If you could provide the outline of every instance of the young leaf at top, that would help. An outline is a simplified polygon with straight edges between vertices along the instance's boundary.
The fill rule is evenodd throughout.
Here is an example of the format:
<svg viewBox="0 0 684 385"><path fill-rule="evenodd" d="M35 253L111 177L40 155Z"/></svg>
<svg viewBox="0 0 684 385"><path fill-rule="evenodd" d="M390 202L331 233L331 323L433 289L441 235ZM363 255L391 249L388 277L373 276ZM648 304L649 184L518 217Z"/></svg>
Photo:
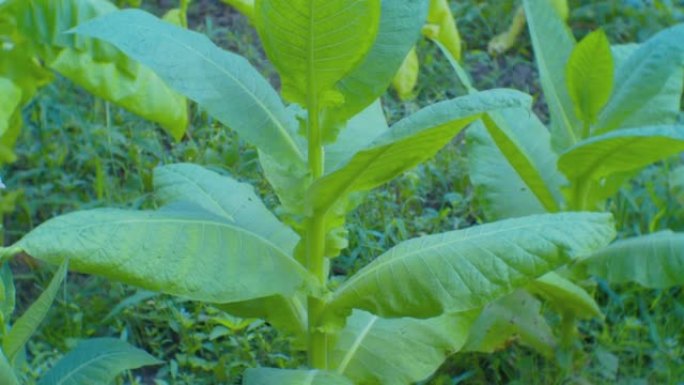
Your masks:
<svg viewBox="0 0 684 385"><path fill-rule="evenodd" d="M39 297L14 324L7 335L3 336L2 341L2 350L10 362L13 362L17 354L23 349L25 345L35 332L47 314L55 298L60 287L66 276L68 262L64 262L55 274L47 288Z"/></svg>
<svg viewBox="0 0 684 385"><path fill-rule="evenodd" d="M354 385L350 380L339 374L332 372L317 370L295 370L268 368L255 368L246 370L242 385Z"/></svg>
<svg viewBox="0 0 684 385"><path fill-rule="evenodd" d="M354 310L344 327L337 336L334 344L329 344L328 361L331 368L360 384L375 384L386 383L396 385L408 385L425 379L439 368L449 354L457 352L465 342L471 325L475 319L478 311L450 314L428 319L401 318L395 319L385 319L360 310Z"/></svg>
<svg viewBox="0 0 684 385"><path fill-rule="evenodd" d="M218 48L204 35L171 25L143 11L130 9L111 13L81 25L74 30L78 34L102 39L114 45L128 55L150 68L172 88L196 102L220 122L233 129L244 139L283 164L303 168L303 144L298 141L297 131L298 125L294 117L288 112L274 89L244 58Z"/></svg>
<svg viewBox="0 0 684 385"><path fill-rule="evenodd" d="M581 263L578 268L586 273L594 275L616 284L634 282L646 287L660 289L673 286L684 285L684 233L675 233L668 230L651 234L618 241L605 248L599 250Z"/></svg>
<svg viewBox="0 0 684 385"><path fill-rule="evenodd" d="M549 0L523 0L524 9L534 49L535 58L540 74L540 79L551 117L551 129L554 149L561 150L573 145L580 136L581 125L574 112L574 108L566 86L565 69L572 51L575 45L575 41L572 33L557 10Z"/></svg>
<svg viewBox="0 0 684 385"><path fill-rule="evenodd" d="M275 0L255 0L255 18L262 42L269 58L278 69L282 82L282 92L285 98L313 110L319 110L323 106L341 104L345 101L340 93L334 86L359 63L373 44L379 25L381 4L381 0L293 0L289 1Z"/></svg>
<svg viewBox="0 0 684 385"><path fill-rule="evenodd" d="M47 221L20 240L15 247L38 259L51 263L61 263L68 255L71 270L98 275L147 289L211 303L230 303L277 295L288 297L311 282L310 274L278 245L261 235L229 221L222 216L210 213L195 205L188 203L174 205L155 211L135 211L111 209L99 209L72 213Z"/></svg>
<svg viewBox="0 0 684 385"><path fill-rule="evenodd" d="M108 384L112 382L117 375L124 371L139 368L145 366L158 365L162 362L143 351L134 347L123 341L111 338L98 338L82 341L41 378L37 385L83 385Z"/></svg>
<svg viewBox="0 0 684 385"><path fill-rule="evenodd" d="M570 56L566 70L567 89L574 104L577 116L584 122L585 130L582 137L589 136L588 127L595 122L599 113L608 101L613 90L614 64L609 41L604 31L600 29L589 34L576 45Z"/></svg>
<svg viewBox="0 0 684 385"><path fill-rule="evenodd" d="M329 304L330 310L344 313L353 308L365 310L382 317L408 317L425 318L477 308L496 298L512 291L514 287L522 285L573 259L585 256L609 243L615 235L611 216L607 214L589 213L562 213L541 215L512 219L450 232L422 237L402 242L379 257L358 272L336 290Z"/></svg>
<svg viewBox="0 0 684 385"><path fill-rule="evenodd" d="M678 86L680 96L682 91L681 83L684 64L684 33L684 24L680 24L661 31L643 44L630 55L625 62L618 67L615 76L615 88L610 100L601 113L596 124L595 132L599 134L623 127L626 122L631 122L629 126L640 125L652 125L654 121L642 121L635 116L646 112L646 116L652 116L645 111L640 107L652 98L657 97L674 80ZM681 97L674 97L677 107Z"/></svg>

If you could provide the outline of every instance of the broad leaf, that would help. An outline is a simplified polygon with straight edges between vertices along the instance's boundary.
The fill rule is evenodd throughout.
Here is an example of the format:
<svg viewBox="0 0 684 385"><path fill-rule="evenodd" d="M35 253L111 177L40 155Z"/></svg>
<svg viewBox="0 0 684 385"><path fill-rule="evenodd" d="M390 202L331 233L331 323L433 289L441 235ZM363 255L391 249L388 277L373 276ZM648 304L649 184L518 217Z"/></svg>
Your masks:
<svg viewBox="0 0 684 385"><path fill-rule="evenodd" d="M122 371L153 365L162 364L159 360L121 340L109 338L98 338L81 341L75 349L62 358L58 363L41 378L37 385L79 385L110 384Z"/></svg>
<svg viewBox="0 0 684 385"><path fill-rule="evenodd" d="M642 101L636 109L625 111L627 118L621 122L619 128L639 127L649 125L658 125L675 124L681 109L680 103L684 86L684 68L681 68L671 71L670 76L665 82L665 84L657 93ZM623 45L615 45L611 47L617 68L619 68L639 49L640 45L636 44L627 44Z"/></svg>
<svg viewBox="0 0 684 385"><path fill-rule="evenodd" d="M535 115L524 109L507 109L491 115L496 117L496 125L489 128L499 131L501 137L499 141L506 146L510 161L502 152L483 123L478 122L466 132L466 138L470 179L475 187L476 195L488 219L493 220L544 213L548 210L538 197L552 195L554 204L548 208L557 207L561 201L560 188L564 180L556 168L557 156L551 148L551 140L549 132L540 120ZM535 194L520 173L526 174L528 180L534 181L539 193ZM512 159L516 159L520 174L513 165Z"/></svg>
<svg viewBox="0 0 684 385"><path fill-rule="evenodd" d="M645 121L635 121L635 116L645 112L649 116L654 116L647 111L643 111L641 107L651 99L660 95L673 82L679 85L679 96L682 91L682 77L684 62L684 47L681 43L684 39L684 23L660 32L636 49L623 64L618 67L615 76L615 88L610 100L599 117L595 131L600 134L624 126L626 121L631 121L631 125L650 125L657 122ZM675 102L671 97L672 102L664 104L671 107ZM678 97L676 103L680 102Z"/></svg>
<svg viewBox="0 0 684 385"><path fill-rule="evenodd" d="M611 215L591 213L561 213L517 218L445 233L425 236L400 243L359 271L335 291L329 305L332 311L343 312L353 308L365 310L384 317L410 317L425 318L477 308L548 272L573 259L585 256L605 245L615 236Z"/></svg>
<svg viewBox="0 0 684 385"><path fill-rule="evenodd" d="M214 214L224 217L227 221L252 232L270 241L291 256L299 238L291 229L279 221L264 205L249 184L240 183L227 176L223 176L198 165L190 164L175 164L156 168L154 174L155 192L163 205L178 202L191 202ZM289 298L278 295L248 301L223 305L222 308L236 316L266 319L281 330L288 330L297 335L303 335L306 329L305 308L302 301L295 296Z"/></svg>
<svg viewBox="0 0 684 385"><path fill-rule="evenodd" d="M580 123L574 113L573 105L566 87L565 69L575 44L573 35L561 16L549 0L523 0L524 8L534 49L536 63L540 73L540 79L551 117L551 129L554 149L561 150L574 144L579 137Z"/></svg>
<svg viewBox="0 0 684 385"><path fill-rule="evenodd" d="M318 180L311 186L308 195L314 210L325 213L336 201L345 198L346 194L358 191L366 191L389 181L409 169L430 158L459 132L485 112L505 108L526 106L530 101L527 96L518 92L505 90L496 90L483 92L434 104L425 108L393 125L389 131L374 140L369 146L352 157L341 169Z"/></svg>
<svg viewBox="0 0 684 385"><path fill-rule="evenodd" d="M157 167L154 171L154 182L156 195L160 200L162 205L178 202L190 202L214 214L224 217L227 221L269 240L290 255L298 241L298 236L287 226L281 223L265 206L249 184L238 182L227 176L223 176L198 165L183 163Z"/></svg>
<svg viewBox="0 0 684 385"><path fill-rule="evenodd" d="M255 368L246 370L242 385L354 385L350 380L336 373L332 372L316 370L295 370L268 368Z"/></svg>
<svg viewBox="0 0 684 385"><path fill-rule="evenodd" d="M518 290L486 306L471 328L466 344L463 348L463 352L478 352L491 353L503 349L516 339L548 357L553 355L556 343L551 329L541 313L541 302L523 290Z"/></svg>
<svg viewBox="0 0 684 385"><path fill-rule="evenodd" d="M420 35L420 31L425 21L428 9L428 2L423 0L382 0L381 18L378 31L374 43L361 63L357 66L337 84L337 88L344 98L344 104L330 109L326 113L326 117L329 121L327 125L343 122L359 113L384 94L397 71Z"/></svg>
<svg viewBox="0 0 684 385"><path fill-rule="evenodd" d="M0 95L2 95L3 101L0 105L0 137L6 132L9 127L11 117L15 114L17 109L20 105L21 99L21 89L8 79L0 77Z"/></svg>
<svg viewBox="0 0 684 385"><path fill-rule="evenodd" d="M669 230L618 241L607 247L598 251L581 263L579 267L588 273L602 278L612 283L619 283L634 282L649 288L666 288L672 286L684 285L684 233L674 233Z"/></svg>
<svg viewBox="0 0 684 385"><path fill-rule="evenodd" d="M303 151L296 134L298 124L293 116L288 112L274 89L244 58L218 48L206 36L174 26L140 10L125 10L108 14L79 26L74 31L81 35L95 37L107 41L150 68L172 88L196 102L220 122L233 129L244 139L284 164L303 168Z"/></svg>
<svg viewBox="0 0 684 385"><path fill-rule="evenodd" d="M604 31L600 29L589 34L576 45L570 56L566 71L567 89L575 107L576 115L583 121L586 129L581 136L585 137L589 135L589 125L595 123L598 114L608 101L612 92L614 72L614 65L610 47L610 43Z"/></svg>
<svg viewBox="0 0 684 385"><path fill-rule="evenodd" d="M619 130L592 137L578 143L561 155L558 161L558 168L570 179L592 179L596 180L617 173L637 170L657 161L678 153L684 150L684 126L652 126Z"/></svg>
<svg viewBox="0 0 684 385"><path fill-rule="evenodd" d="M578 318L585 318L602 317L602 313L598 305L591 295L577 285L554 272L551 272L531 282L527 287L528 290L545 299L553 307L562 312L569 312Z"/></svg>
<svg viewBox="0 0 684 385"><path fill-rule="evenodd" d="M185 99L171 91L152 71L139 65L111 47L89 39L80 38L64 33L89 19L116 11L116 7L105 0L67 0L63 1L39 0L22 0L11 3L9 11L15 16L21 33L28 38L41 59L51 68L78 84L90 92L125 108L145 118L158 123L178 139L184 134L188 123L187 109Z"/></svg>
<svg viewBox="0 0 684 385"><path fill-rule="evenodd" d="M69 214L49 220L25 236L15 246L36 258L51 263L60 263L68 257L71 269L85 273L100 275L147 289L213 303L226 303L243 301L275 295L289 297L308 283L310 275L278 245L260 235L227 221L224 217L209 213L193 204L171 206L158 211L134 211L111 209L100 209Z"/></svg>
<svg viewBox="0 0 684 385"><path fill-rule="evenodd" d="M445 315L435 318L421 320L412 318L384 319L364 311L354 310L345 327L340 331L334 344L329 347L328 359L330 367L360 384L377 384L384 383L396 385L408 385L426 378L436 370L450 354L459 350L466 340L470 326L478 311Z"/></svg>
<svg viewBox="0 0 684 385"><path fill-rule="evenodd" d="M55 298L60 287L66 276L67 268L68 263L64 262L55 274L47 288L31 306L24 313L14 324L8 334L3 337L2 344L2 349L9 360L13 362L17 354L23 349L25 345L35 332L47 314Z"/></svg>
<svg viewBox="0 0 684 385"><path fill-rule="evenodd" d="M285 98L308 108L317 110L326 105L340 104L344 102L343 97L335 88L335 84L351 71L363 58L373 43L379 26L381 5L381 0L359 0L351 2L344 0L257 0L255 4L255 18L262 42L269 58L279 71L282 83L282 92Z"/></svg>

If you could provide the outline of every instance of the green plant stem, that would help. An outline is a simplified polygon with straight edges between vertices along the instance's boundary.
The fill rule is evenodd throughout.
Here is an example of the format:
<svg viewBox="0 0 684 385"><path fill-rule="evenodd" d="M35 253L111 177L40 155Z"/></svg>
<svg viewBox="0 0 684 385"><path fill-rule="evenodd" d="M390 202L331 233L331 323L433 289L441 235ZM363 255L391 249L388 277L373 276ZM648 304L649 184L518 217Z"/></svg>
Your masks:
<svg viewBox="0 0 684 385"><path fill-rule="evenodd" d="M322 288L326 288L328 274L325 262L325 233L324 212L314 211L307 229L306 240L307 268L318 280ZM317 369L327 369L327 335L319 326L321 315L326 304L321 298L309 297L308 302L308 360L310 367ZM310 89L309 112L309 121L307 133L308 141L308 161L313 181L317 180L323 175L324 157L317 98L314 92Z"/></svg>

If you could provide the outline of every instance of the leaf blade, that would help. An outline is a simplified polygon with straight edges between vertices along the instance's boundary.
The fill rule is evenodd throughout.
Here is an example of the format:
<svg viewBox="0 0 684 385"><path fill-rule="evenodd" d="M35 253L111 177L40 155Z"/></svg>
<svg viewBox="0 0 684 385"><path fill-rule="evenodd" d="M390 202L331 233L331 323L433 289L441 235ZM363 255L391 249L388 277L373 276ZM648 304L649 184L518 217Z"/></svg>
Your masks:
<svg viewBox="0 0 684 385"><path fill-rule="evenodd" d="M36 258L51 263L59 263L67 256L70 261L70 268L84 273L95 274L147 289L207 302L220 303L238 302L278 294L289 296L306 287L312 278L291 256L267 239L228 222L221 217L209 213L194 205L178 206L155 211L134 211L111 209L101 209L72 213L48 221L25 236L15 246Z"/></svg>
<svg viewBox="0 0 684 385"><path fill-rule="evenodd" d="M549 271L574 258L584 256L607 244L615 235L610 214L562 213L541 215L506 220L461 230L418 238L403 242L386 252L361 270L336 290L329 304L331 311L341 314L352 308L361 309L383 317L408 317L426 318L476 308Z"/></svg>
<svg viewBox="0 0 684 385"><path fill-rule="evenodd" d="M157 365L162 362L147 353L120 340L109 338L98 338L81 341L74 350L70 352L58 362L56 366L47 372L38 383L38 385L86 385L95 383L109 383L120 373L126 370L134 369L145 366Z"/></svg>
<svg viewBox="0 0 684 385"><path fill-rule="evenodd" d="M102 39L114 45L125 53L153 70L175 90L198 103L219 121L235 130L247 141L284 163L303 167L303 154L302 145L296 136L297 124L293 116L287 112L276 92L260 74L242 57L222 50L216 46L204 35L182 29L162 21L143 11L130 9L111 13L77 27L74 32L81 35ZM178 72L179 66L187 70ZM224 103L227 98L233 103Z"/></svg>

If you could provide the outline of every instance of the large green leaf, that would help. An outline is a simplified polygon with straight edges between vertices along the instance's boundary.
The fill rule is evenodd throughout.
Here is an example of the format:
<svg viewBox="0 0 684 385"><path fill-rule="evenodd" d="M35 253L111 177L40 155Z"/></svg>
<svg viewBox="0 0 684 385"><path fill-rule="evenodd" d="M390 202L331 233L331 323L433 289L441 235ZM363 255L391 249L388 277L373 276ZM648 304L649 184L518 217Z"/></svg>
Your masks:
<svg viewBox="0 0 684 385"><path fill-rule="evenodd" d="M539 70L541 83L551 116L551 130L554 149L561 150L573 145L579 139L581 124L575 115L573 105L566 87L565 69L572 51L575 45L574 37L561 16L549 0L523 0L524 8L534 49L536 62Z"/></svg>
<svg viewBox="0 0 684 385"><path fill-rule="evenodd" d="M244 139L284 164L303 168L303 151L296 132L298 125L293 115L288 112L274 89L244 58L218 48L206 36L174 26L140 10L126 10L106 15L75 28L76 33L105 40L153 70L175 90L195 101L222 123L238 132Z"/></svg>
<svg viewBox="0 0 684 385"><path fill-rule="evenodd" d="M2 94L3 102L0 106L0 137L6 132L9 127L11 117L15 114L17 109L20 105L21 99L21 89L10 80L2 77L0 77L0 96Z"/></svg>
<svg viewBox="0 0 684 385"><path fill-rule="evenodd" d="M279 221L264 205L254 191L253 187L194 164L174 164L155 168L154 173L155 192L163 205L178 202L191 202L214 214L224 217L227 221L267 239L291 256L299 238L294 231ZM289 330L298 336L306 331L305 306L295 295L289 298L277 295L253 300L223 305L222 308L237 316L266 319L282 330Z"/></svg>
<svg viewBox="0 0 684 385"><path fill-rule="evenodd" d="M551 272L531 282L527 287L528 290L545 299L553 307L562 312L568 312L579 318L584 318L601 317L602 313L598 305L591 295L571 281L554 272Z"/></svg>
<svg viewBox="0 0 684 385"><path fill-rule="evenodd" d="M569 179L596 180L618 173L637 170L657 161L678 153L684 150L684 126L652 126L617 130L581 141L561 155L558 161L558 167Z"/></svg>
<svg viewBox="0 0 684 385"><path fill-rule="evenodd" d="M587 273L601 277L613 283L635 282L649 288L665 288L678 285L684 285L684 233L674 233L669 230L619 241L605 248L601 249L585 260L580 265Z"/></svg>
<svg viewBox="0 0 684 385"><path fill-rule="evenodd" d="M547 210L522 177L502 152L482 122L477 122L466 133L469 173L470 179L475 187L476 195L488 219L493 220L545 213ZM559 195L560 187L563 183L562 175L556 169L557 156L551 148L551 139L548 130L535 115L524 109L507 109L497 114L498 127L506 127L504 134L510 138L509 156L523 159L518 164L520 170L526 170L530 176L541 175L545 184L541 188L549 190L553 196ZM562 198L555 198L559 203Z"/></svg>
<svg viewBox="0 0 684 385"><path fill-rule="evenodd" d="M387 182L409 169L430 158L453 138L458 132L478 118L484 112L505 108L526 106L530 101L527 95L515 91L503 90L494 90L474 94L434 104L425 108L393 125L389 131L375 139L368 147L357 153L340 169L316 181L309 190L308 197L314 210L325 212L349 193L368 190Z"/></svg>
<svg viewBox="0 0 684 385"><path fill-rule="evenodd" d="M384 94L395 74L420 35L420 31L426 19L428 8L428 2L423 0L382 0L381 18L378 32L373 45L361 63L357 66L338 83L337 87L344 97L344 104L330 109L326 113L332 122L343 122L359 113Z"/></svg>
<svg viewBox="0 0 684 385"><path fill-rule="evenodd" d="M174 137L179 138L184 134L188 123L187 109L185 99L172 91L152 71L139 65L111 47L92 40L63 33L90 19L105 14L116 11L116 7L106 0L68 0L62 1L40 0L12 1L9 12L15 16L21 33L29 39L34 49L47 65L92 93L121 106L147 119L157 122L170 132Z"/></svg>
<svg viewBox="0 0 684 385"><path fill-rule="evenodd" d="M463 352L478 352L491 353L504 348L517 338L524 344L530 346L547 357L553 355L556 343L552 330L541 313L541 302L523 290L518 290L486 306L472 326L468 339L463 348Z"/></svg>
<svg viewBox="0 0 684 385"><path fill-rule="evenodd" d="M684 86L684 68L676 69L670 72L670 77L665 81L665 85L655 94L644 100L636 108L625 112L628 116L620 124L619 128L639 127L649 125L663 125L676 123L680 112L681 107L680 103ZM641 46L637 44L626 44L624 45L615 45L611 47L612 52L616 63L616 68L620 68Z"/></svg>
<svg viewBox="0 0 684 385"><path fill-rule="evenodd" d="M381 0L357 0L352 2L345 0L257 0L255 4L255 16L261 39L267 54L278 70L282 81L282 92L286 99L312 109L318 109L322 106L344 103L342 94L335 90L335 84L351 71L363 58L373 43L379 26L381 5Z"/></svg>
<svg viewBox="0 0 684 385"><path fill-rule="evenodd" d="M295 370L268 368L255 368L246 370L242 385L354 385L351 381L343 376L333 372L317 370Z"/></svg>
<svg viewBox="0 0 684 385"><path fill-rule="evenodd" d="M383 254L353 276L335 291L329 305L331 310L343 313L353 308L365 310L384 317L410 317L425 318L477 308L548 272L575 258L586 256L595 250L608 244L615 234L610 214L592 213L563 213L541 215L512 219L455 231L422 237L403 242Z"/></svg>
<svg viewBox="0 0 684 385"><path fill-rule="evenodd" d="M68 264L65 262L60 267L45 290L39 297L12 326L8 334L3 337L2 344L3 351L8 359L12 362L38 328L50 309L60 287L65 278Z"/></svg>
<svg viewBox="0 0 684 385"><path fill-rule="evenodd" d="M190 202L199 206L211 213L224 217L227 221L267 239L284 251L291 255L295 245L298 241L298 236L290 228L279 221L265 206L249 184L238 182L228 176L224 176L197 165L185 163L157 167L154 171L154 182L156 195L163 205L181 201Z"/></svg>
<svg viewBox="0 0 684 385"><path fill-rule="evenodd" d="M260 235L228 221L223 217L207 212L193 204L171 206L158 211L133 211L113 209L100 209L73 213L49 220L28 234L16 244L13 250L22 249L31 256L52 263L60 263L68 257L71 269L85 273L100 275L147 289L185 297L195 300L217 303L239 302L274 295L291 296L310 281L310 275L278 245Z"/></svg>
<svg viewBox="0 0 684 385"><path fill-rule="evenodd" d="M75 349L62 358L58 363L41 378L37 385L81 385L110 384L121 372L146 366L162 364L159 360L121 340L109 338L97 338L80 342Z"/></svg>
<svg viewBox="0 0 684 385"><path fill-rule="evenodd" d="M660 123L643 119L653 117L663 119L642 108L651 98L658 97L673 84L679 88L678 95L682 93L682 77L684 62L684 47L681 43L684 39L684 23L660 32L636 49L617 69L615 76L615 88L610 100L600 115L595 129L596 133L603 133L617 128L624 127L626 122L630 122L630 126L639 125L650 125ZM673 118L671 108L679 105L679 98L670 97L668 102L656 107L668 117ZM638 116L645 113L644 117Z"/></svg>
<svg viewBox="0 0 684 385"><path fill-rule="evenodd" d="M424 320L409 318L385 319L356 309L348 319L345 328L338 334L336 342L329 347L328 361L331 368L360 384L381 384L408 385L426 378L440 366L448 355L457 351L462 347L466 340L470 326L475 318L477 311L445 315Z"/></svg>
<svg viewBox="0 0 684 385"><path fill-rule="evenodd" d="M576 45L570 56L566 71L567 86L570 97L574 104L576 115L583 121L586 128L582 134L583 138L589 135L589 125L595 123L598 114L608 101L612 92L614 72L614 64L609 41L604 31L600 29L589 34Z"/></svg>

